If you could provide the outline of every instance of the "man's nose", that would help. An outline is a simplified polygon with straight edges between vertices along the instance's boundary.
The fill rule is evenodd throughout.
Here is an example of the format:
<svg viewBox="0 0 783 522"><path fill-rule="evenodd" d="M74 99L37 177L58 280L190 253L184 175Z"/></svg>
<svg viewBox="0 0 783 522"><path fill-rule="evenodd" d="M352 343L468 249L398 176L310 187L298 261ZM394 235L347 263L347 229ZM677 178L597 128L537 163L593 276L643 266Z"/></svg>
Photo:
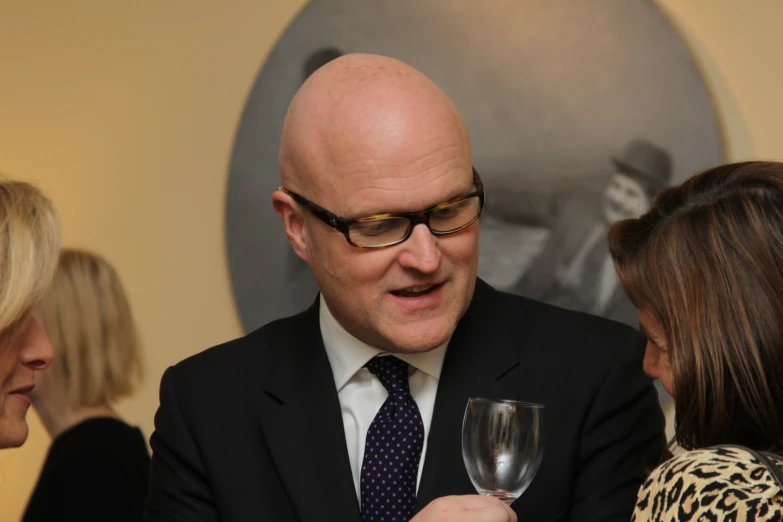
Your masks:
<svg viewBox="0 0 783 522"><path fill-rule="evenodd" d="M432 234L426 225L422 224L418 224L414 228L409 239L402 244L403 250L399 257L399 262L402 267L416 270L422 273L434 273L438 268L440 263L441 255L438 245L438 238Z"/></svg>

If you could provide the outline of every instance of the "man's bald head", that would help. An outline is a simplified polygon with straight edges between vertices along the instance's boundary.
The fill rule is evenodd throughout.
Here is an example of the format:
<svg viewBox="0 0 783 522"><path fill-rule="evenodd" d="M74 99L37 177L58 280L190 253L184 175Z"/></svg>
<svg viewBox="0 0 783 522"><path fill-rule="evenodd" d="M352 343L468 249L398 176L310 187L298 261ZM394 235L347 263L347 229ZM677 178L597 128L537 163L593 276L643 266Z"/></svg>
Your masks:
<svg viewBox="0 0 783 522"><path fill-rule="evenodd" d="M474 181L468 138L461 117L447 96L420 72L394 59L369 55L345 55L320 68L305 82L291 104L285 121L280 153L280 169L285 191L274 192L272 201L296 254L308 263L325 303L338 322L353 336L370 345L391 352L418 352L432 349L446 342L473 297L478 263L478 214L481 208ZM357 248L356 240L401 232L408 235L398 243L388 243L377 248ZM426 225L400 222L406 215L431 210ZM298 199L305 199L352 223L344 226ZM457 225L452 230L433 233L428 224L433 220ZM466 220L464 227L451 220Z"/></svg>
<svg viewBox="0 0 783 522"><path fill-rule="evenodd" d="M434 142L458 135L457 141L468 151L468 138L460 115L445 93L419 71L400 61L387 57L363 54L348 54L332 61L319 69L302 85L289 106L283 129L279 159L282 184L312 195L328 190L337 181L333 176L349 175L419 161L417 147L422 140ZM346 164L354 166L346 172L338 167Z"/></svg>

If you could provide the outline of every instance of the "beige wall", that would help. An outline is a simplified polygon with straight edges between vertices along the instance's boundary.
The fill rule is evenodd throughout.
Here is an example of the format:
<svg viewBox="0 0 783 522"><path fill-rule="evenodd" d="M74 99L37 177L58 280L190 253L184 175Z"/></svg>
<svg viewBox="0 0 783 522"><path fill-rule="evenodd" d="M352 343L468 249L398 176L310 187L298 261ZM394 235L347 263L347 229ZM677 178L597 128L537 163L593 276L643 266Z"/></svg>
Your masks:
<svg viewBox="0 0 783 522"><path fill-rule="evenodd" d="M39 183L56 202L63 221L65 244L94 248L115 262L129 290L145 343L150 378L136 398L121 405L121 413L150 434L159 378L165 367L210 345L239 335L240 329L231 297L223 247L223 198L232 139L246 95L260 65L285 26L303 4L303 0L164 1L116 2L91 1L34 3L0 0L0 171ZM659 0L692 45L715 95L724 121L731 160L755 157L783 158L783 99L776 88L783 80L783 64L778 57L783 41L777 22L783 18L783 4L775 0ZM0 521L18 519L50 442L34 414L30 413L31 437L24 449L0 451Z"/></svg>
<svg viewBox="0 0 783 522"><path fill-rule="evenodd" d="M656 0L657 4L668 14L690 46L713 94L724 125L729 160L741 160L750 158L783 159L783 100L778 91L783 78L783 63L780 59L780 51L783 47L783 33L779 30L783 18L783 4L777 0L748 0L740 2L733 0Z"/></svg>
<svg viewBox="0 0 783 522"><path fill-rule="evenodd" d="M97 249L115 263L128 288L146 349L149 373L146 385L134 399L122 404L120 412L150 435L157 401L157 385L166 366L209 346L241 334L231 295L224 253L223 204L227 168L235 130L249 89L268 50L304 2L290 0L105 2L100 0L68 2L20 2L0 0L0 172L38 182L55 201L64 223L64 243ZM0 451L0 521L18 520L50 442L34 414L30 414L31 438L23 449Z"/></svg>

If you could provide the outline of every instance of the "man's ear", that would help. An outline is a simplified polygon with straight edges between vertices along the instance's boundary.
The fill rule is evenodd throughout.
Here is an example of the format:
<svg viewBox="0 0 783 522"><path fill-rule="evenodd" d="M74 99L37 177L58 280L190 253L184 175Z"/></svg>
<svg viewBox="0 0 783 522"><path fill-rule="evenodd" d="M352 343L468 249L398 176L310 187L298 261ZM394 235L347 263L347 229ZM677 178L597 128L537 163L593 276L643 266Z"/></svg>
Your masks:
<svg viewBox="0 0 783 522"><path fill-rule="evenodd" d="M309 254L307 236L307 231L304 225L303 217L299 213L291 196L280 191L275 191L272 196L272 203L276 213L279 215L283 222L286 235L295 253L305 262L309 262L308 256Z"/></svg>

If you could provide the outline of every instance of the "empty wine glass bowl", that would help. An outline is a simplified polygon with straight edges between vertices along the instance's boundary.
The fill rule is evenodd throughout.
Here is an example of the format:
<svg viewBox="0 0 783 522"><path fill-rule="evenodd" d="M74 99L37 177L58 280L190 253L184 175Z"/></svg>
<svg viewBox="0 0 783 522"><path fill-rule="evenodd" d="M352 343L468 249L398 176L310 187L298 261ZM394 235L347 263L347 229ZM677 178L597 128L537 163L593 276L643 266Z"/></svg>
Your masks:
<svg viewBox="0 0 783 522"><path fill-rule="evenodd" d="M531 483L541 464L544 450L543 431L543 405L527 402L478 398L470 398L465 411L462 433L462 454L468 474L478 493L499 498L509 504L521 495Z"/></svg>

